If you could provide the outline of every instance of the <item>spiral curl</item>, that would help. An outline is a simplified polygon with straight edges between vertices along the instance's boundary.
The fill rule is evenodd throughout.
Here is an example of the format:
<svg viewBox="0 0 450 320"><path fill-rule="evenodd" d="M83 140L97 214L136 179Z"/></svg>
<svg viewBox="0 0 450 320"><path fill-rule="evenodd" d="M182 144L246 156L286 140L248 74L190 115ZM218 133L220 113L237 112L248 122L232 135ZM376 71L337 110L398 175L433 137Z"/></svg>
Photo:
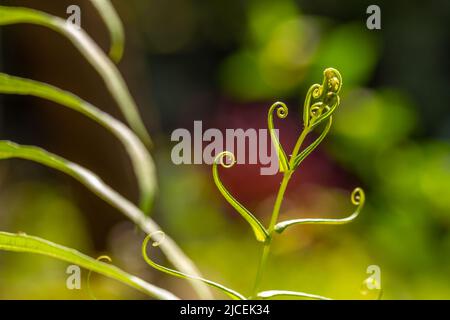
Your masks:
<svg viewBox="0 0 450 320"><path fill-rule="evenodd" d="M351 200L352 204L359 206L360 204L364 204L365 200L365 194L363 190L363 189L358 187L354 189L351 195Z"/></svg>
<svg viewBox="0 0 450 320"><path fill-rule="evenodd" d="M214 163L219 164L223 167L225 168L229 168L233 167L236 162L235 155L231 152L227 151L223 151L217 155L214 161ZM227 164L225 158L228 158L229 162Z"/></svg>
<svg viewBox="0 0 450 320"><path fill-rule="evenodd" d="M91 285L91 278L92 270L89 270L87 277L87 289L88 293L92 300L98 300L94 293L93 292ZM107 262L110 263L112 262L112 258L106 255L102 255L96 258L97 261L102 261L102 260Z"/></svg>
<svg viewBox="0 0 450 320"><path fill-rule="evenodd" d="M281 102L275 102L271 107L270 113L271 112L273 112L273 109L276 108L277 114L277 116L281 119L286 118L288 114L288 108L285 103Z"/></svg>
<svg viewBox="0 0 450 320"><path fill-rule="evenodd" d="M233 299L238 300L245 300L246 298L241 294L220 284L207 279L202 278L194 275L190 275L161 265L153 261L147 254L148 244L153 239L152 247L158 247L166 239L164 231L156 231L146 236L143 241L141 249L142 251L142 255L146 263L157 270L173 276L188 280L194 280L202 282L210 286L220 290L226 294ZM155 235L161 235L162 238L158 240L154 239Z"/></svg>
<svg viewBox="0 0 450 320"><path fill-rule="evenodd" d="M266 229L258 219L243 205L237 200L233 196L227 189L223 184L219 176L218 165L220 164L226 168L230 168L234 162L234 156L231 152L227 151L223 151L216 156L212 169L214 181L218 189L231 206L249 223L254 232L255 236L258 241L265 242L269 237L268 231ZM229 164L224 163L223 159L227 156L233 161Z"/></svg>
<svg viewBox="0 0 450 320"><path fill-rule="evenodd" d="M311 129L331 115L339 104L341 102L338 94L342 87L342 78L339 72L335 69L331 68L324 69L324 77L321 85L317 84L312 85L308 91L304 104L303 117L305 127Z"/></svg>
<svg viewBox="0 0 450 320"><path fill-rule="evenodd" d="M273 113L276 108L276 113L279 118L282 119L286 118L288 114L288 108L285 103L281 102L275 102L270 108L268 112L268 127L271 139L276 149L279 160L279 164L280 172L285 172L290 170L289 161L276 133L274 128L273 119Z"/></svg>

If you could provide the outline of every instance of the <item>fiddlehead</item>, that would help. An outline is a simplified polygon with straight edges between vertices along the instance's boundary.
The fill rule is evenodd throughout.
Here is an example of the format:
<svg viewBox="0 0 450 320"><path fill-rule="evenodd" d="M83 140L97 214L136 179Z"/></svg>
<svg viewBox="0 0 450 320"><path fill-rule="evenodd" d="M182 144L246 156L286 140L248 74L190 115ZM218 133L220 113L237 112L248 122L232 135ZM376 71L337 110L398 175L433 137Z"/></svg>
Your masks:
<svg viewBox="0 0 450 320"><path fill-rule="evenodd" d="M304 102L303 115L304 128L295 145L289 164L292 171L296 169L299 165L323 140L329 131L332 123L332 115L334 111L340 103L340 99L338 94L342 86L342 78L339 72L335 69L331 68L324 69L324 77L322 85L316 84L312 85L308 91ZM300 152L303 143L306 137L314 128L327 119L328 121L320 136L309 146Z"/></svg>
<svg viewBox="0 0 450 320"><path fill-rule="evenodd" d="M368 296L371 292L376 291L376 294L374 300L381 300L383 294L383 290L381 284L381 280L379 276L378 277L374 276L374 272L378 272L379 274L379 268L377 265L375 270L372 268L376 266L370 266L367 268L367 272L372 272L372 275L367 278L362 282L360 291L362 295Z"/></svg>
<svg viewBox="0 0 450 320"><path fill-rule="evenodd" d="M282 119L287 117L288 113L288 109L286 105L282 102L275 102L270 108L268 112L268 127L270 134L271 139L276 149L277 154L279 159L280 172L287 172L290 170L289 163L288 159L284 150L281 144L274 128L273 119L273 115L275 108L278 118Z"/></svg>
<svg viewBox="0 0 450 320"><path fill-rule="evenodd" d="M310 87L305 100L303 112L303 118L305 129L311 130L324 120L331 116L334 111L340 103L339 92L342 86L342 77L337 69L331 68L324 69L324 77L322 85L316 84Z"/></svg>
<svg viewBox="0 0 450 320"><path fill-rule="evenodd" d="M167 274L184 279L196 280L206 284L210 286L220 290L224 293L230 297L235 300L246 300L246 298L241 294L235 291L220 284L204 278L193 275L190 275L158 264L149 258L147 251L149 241L153 238L152 247L158 247L164 241L165 237L165 233L161 231L158 231L151 234L147 235L142 244L142 255L147 264L156 269ZM155 235L160 235L160 239L154 240Z"/></svg>
<svg viewBox="0 0 450 320"><path fill-rule="evenodd" d="M231 168L235 162L235 158L232 152L225 151L217 155L213 164L213 178L216 185L219 190L224 197L243 218L249 223L253 230L258 241L265 242L269 238L269 234L265 227L261 223L253 214L234 198L231 194L225 187L221 181L218 172L218 166L219 164L226 168ZM231 161L228 163L224 162L227 157Z"/></svg>

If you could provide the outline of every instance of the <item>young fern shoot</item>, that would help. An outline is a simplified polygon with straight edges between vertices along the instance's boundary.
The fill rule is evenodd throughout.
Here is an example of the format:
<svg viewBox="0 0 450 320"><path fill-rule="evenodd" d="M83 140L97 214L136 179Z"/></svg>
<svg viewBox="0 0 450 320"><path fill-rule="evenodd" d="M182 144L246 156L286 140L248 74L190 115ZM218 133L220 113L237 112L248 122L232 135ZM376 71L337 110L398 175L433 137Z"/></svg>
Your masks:
<svg viewBox="0 0 450 320"><path fill-rule="evenodd" d="M303 129L297 140L294 148L290 157L288 158L274 131L273 118L273 112L276 110L278 118L285 118L288 113L288 108L283 102L277 102L269 109L268 122L268 127L271 132L272 143L275 145L280 162L280 170L283 174L282 181L274 205L268 230L269 234L268 241L265 241L256 276L252 296L263 298L279 295L286 295L310 298L324 298L324 297L301 293L282 290L274 290L257 293L263 277L268 257L269 256L274 232L280 233L288 227L293 225L310 223L321 224L343 224L351 221L358 216L364 204L365 198L362 188L356 188L353 192L351 198L353 204L357 205L357 209L351 216L341 219L298 219L282 222L278 222L281 207L288 184L293 174L303 161L323 140L330 130L332 122L332 115L340 103L339 93L342 87L342 77L338 70L331 68L326 68L323 74L324 75L322 84L315 84L311 86L307 93L304 104L303 111ZM317 126L326 121L326 124L318 138L307 147L302 150L302 146L308 134L312 132Z"/></svg>
<svg viewBox="0 0 450 320"><path fill-rule="evenodd" d="M351 195L351 203L357 207L352 215L339 219L317 218L296 219L278 222L278 218L285 193L290 179L305 158L321 143L328 133L331 127L333 114L340 102L339 93L342 86L342 77L336 69L328 68L324 70L324 79L321 85L315 84L308 90L303 109L303 130L297 140L292 154L288 157L282 146L274 129L273 118L275 110L278 118L286 118L288 114L288 107L283 102L276 102L270 107L268 115L268 125L272 142L275 146L279 160L279 169L283 176L273 209L268 229L243 205L227 190L220 179L218 167L230 168L236 163L234 154L229 151L223 151L217 155L212 166L213 179L219 191L235 210L248 222L254 233L256 240L263 244L263 248L252 294L248 298L268 299L280 296L322 300L329 300L330 298L315 294L285 290L271 290L258 292L270 251L274 233L281 233L287 228L295 225L306 224L319 224L336 225L349 223L358 216L365 203L365 194L361 188L355 188ZM150 234L145 240L142 247L142 254L147 263L155 269L180 278L195 280L205 283L222 291L233 299L247 299L243 295L231 289L212 281L173 270L157 264L149 258L146 251L148 242L151 238ZM302 149L306 136L322 123L326 123L321 133L310 145ZM162 242L158 241L154 246L159 246Z"/></svg>

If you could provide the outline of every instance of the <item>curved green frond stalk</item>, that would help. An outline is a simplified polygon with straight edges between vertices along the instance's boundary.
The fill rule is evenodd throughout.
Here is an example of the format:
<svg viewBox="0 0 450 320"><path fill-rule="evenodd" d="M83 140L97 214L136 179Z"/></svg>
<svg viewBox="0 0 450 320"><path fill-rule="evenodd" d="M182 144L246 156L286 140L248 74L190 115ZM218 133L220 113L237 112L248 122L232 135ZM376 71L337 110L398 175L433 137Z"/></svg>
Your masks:
<svg viewBox="0 0 450 320"><path fill-rule="evenodd" d="M98 300L95 295L92 289L91 284L91 280L92 270L89 270L87 277L87 289L88 293L92 300ZM96 258L96 261L105 261L109 263L112 263L112 259L108 256L107 255L103 255Z"/></svg>
<svg viewBox="0 0 450 320"><path fill-rule="evenodd" d="M337 225L344 224L348 223L352 221L358 216L364 205L365 201L365 196L364 191L360 188L355 188L351 195L351 200L352 204L356 205L357 207L354 213L347 217L339 219L314 218L298 219L291 220L285 221L279 223L275 225L275 230L279 233L283 232L286 228L294 225L305 224L316 224Z"/></svg>
<svg viewBox="0 0 450 320"><path fill-rule="evenodd" d="M310 87L306 96L303 108L303 129L296 142L289 159L288 164L289 171L285 171L276 198L273 208L268 229L269 234L268 239L264 244L257 271L252 292L252 296L256 295L266 267L271 248L272 236L274 232L281 232L287 227L295 224L310 223L325 223L332 224L345 223L355 218L359 213L361 207L358 208L356 214L344 219L297 219L278 223L278 218L288 184L293 174L302 162L323 140L330 130L332 122L332 115L340 103L339 93L342 87L342 77L337 69L328 68L323 71L323 80L322 84L315 84ZM313 131L316 126L325 121L328 120L327 124L318 138L301 152L302 146L309 133ZM282 110L286 106L280 105ZM273 112L274 105L269 112ZM281 115L288 114L283 111Z"/></svg>
<svg viewBox="0 0 450 320"><path fill-rule="evenodd" d="M176 270L171 269L156 263L150 259L147 253L147 249L148 243L152 237L158 234L163 237L157 241L152 242L152 247L157 247L164 243L165 238L165 234L161 231L151 234L147 235L143 242L142 247L142 254L145 261L152 267L160 271L173 276L188 280L200 281L214 288L218 289L227 295L231 298L235 300L247 300L244 296L237 292L220 284L204 278L192 275L187 274Z"/></svg>
<svg viewBox="0 0 450 320"><path fill-rule="evenodd" d="M170 292L161 288L157 287L114 266L96 260L78 251L49 241L44 239L23 234L15 234L4 232L0 232L0 250L31 253L43 255L47 256L71 263L103 275L121 282L155 298L173 300L178 298Z"/></svg>
<svg viewBox="0 0 450 320"><path fill-rule="evenodd" d="M257 293L257 297L264 299L268 299L279 296L287 296L303 298L309 299L320 300L331 300L333 299L329 298L323 296L312 294L300 292L284 290L268 290L270 291L265 291Z"/></svg>
<svg viewBox="0 0 450 320"><path fill-rule="evenodd" d="M146 145L151 145L151 139L140 116L138 109L121 74L115 65L99 47L89 36L85 31L77 28L63 19L43 12L27 8L17 7L0 6L0 25L7 25L23 23L35 24L49 28L59 33L68 38L100 75L104 81L109 91L117 103L128 123Z"/></svg>
<svg viewBox="0 0 450 320"><path fill-rule="evenodd" d="M24 95L31 95L52 101L81 113L85 115L98 123L108 130L121 141L130 157L139 186L140 192L140 207L144 213L149 213L157 187L155 167L153 160L147 149L135 134L125 125L111 116L75 95L71 93L44 83L0 73L0 93Z"/></svg>
<svg viewBox="0 0 450 320"><path fill-rule="evenodd" d="M110 58L116 63L120 62L122 58L124 50L125 44L125 34L123 24L117 12L112 4L110 0L90 0L92 4L97 10L101 17L103 21L107 27L110 34L111 43L109 53Z"/></svg>
<svg viewBox="0 0 450 320"><path fill-rule="evenodd" d="M233 197L230 193L224 186L221 181L218 172L218 164L221 164L224 168L229 168L233 166L235 162L235 158L232 152L224 151L217 155L214 161L212 169L214 181L217 187L226 200L230 203L233 208L240 213L243 218L250 224L258 241L265 242L269 237L269 233L257 218L248 210ZM229 164L225 164L225 158L229 157Z"/></svg>
<svg viewBox="0 0 450 320"><path fill-rule="evenodd" d="M308 155L322 142L328 133L331 127L332 123L332 116L330 116L326 125L324 129L318 138L306 148L296 156L294 160L293 165L294 171Z"/></svg>
<svg viewBox="0 0 450 320"><path fill-rule="evenodd" d="M381 283L380 283L375 279L371 276L367 278L362 282L360 291L362 295L367 296L370 292L375 291L376 291L376 295L373 300L381 300L383 295L383 290L381 287Z"/></svg>
<svg viewBox="0 0 450 320"><path fill-rule="evenodd" d="M268 127L270 134L271 139L276 149L279 160L280 172L286 172L290 170L289 163L288 159L284 150L281 144L274 128L273 119L273 113L276 108L278 118L286 118L288 114L288 109L285 103L279 102L275 102L270 108L268 114Z"/></svg>
<svg viewBox="0 0 450 320"><path fill-rule="evenodd" d="M80 182L95 194L121 212L138 226L142 230L148 234L161 230L161 229L152 219L148 217L137 207L103 182L99 177L92 172L78 165L56 155L50 153L40 148L29 146L23 146L7 141L0 141L0 159L19 158L36 162L63 172L67 174ZM161 245L161 249L171 263L179 269L186 273L201 276L196 267L172 239L166 236L166 241ZM208 287L198 282L191 282L194 288L201 298L210 299L212 296Z"/></svg>

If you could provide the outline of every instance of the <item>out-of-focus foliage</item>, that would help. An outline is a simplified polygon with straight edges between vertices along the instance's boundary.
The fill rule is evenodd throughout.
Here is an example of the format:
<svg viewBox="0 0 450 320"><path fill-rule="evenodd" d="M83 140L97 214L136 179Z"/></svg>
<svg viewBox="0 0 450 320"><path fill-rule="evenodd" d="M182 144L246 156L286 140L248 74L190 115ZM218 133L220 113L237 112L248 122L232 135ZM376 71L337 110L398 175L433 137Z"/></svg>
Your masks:
<svg viewBox="0 0 450 320"><path fill-rule="evenodd" d="M271 99L275 96L288 96L299 91L300 86L310 82L326 68L332 66L345 75L345 86L348 88L367 81L374 66L379 53L379 46L376 35L361 27L361 23L349 23L338 25L324 19L302 15L295 1L287 0L280 1L251 1L248 10L248 26L242 47L225 61L222 70L222 80L226 91L234 97L245 100L262 99Z"/></svg>

